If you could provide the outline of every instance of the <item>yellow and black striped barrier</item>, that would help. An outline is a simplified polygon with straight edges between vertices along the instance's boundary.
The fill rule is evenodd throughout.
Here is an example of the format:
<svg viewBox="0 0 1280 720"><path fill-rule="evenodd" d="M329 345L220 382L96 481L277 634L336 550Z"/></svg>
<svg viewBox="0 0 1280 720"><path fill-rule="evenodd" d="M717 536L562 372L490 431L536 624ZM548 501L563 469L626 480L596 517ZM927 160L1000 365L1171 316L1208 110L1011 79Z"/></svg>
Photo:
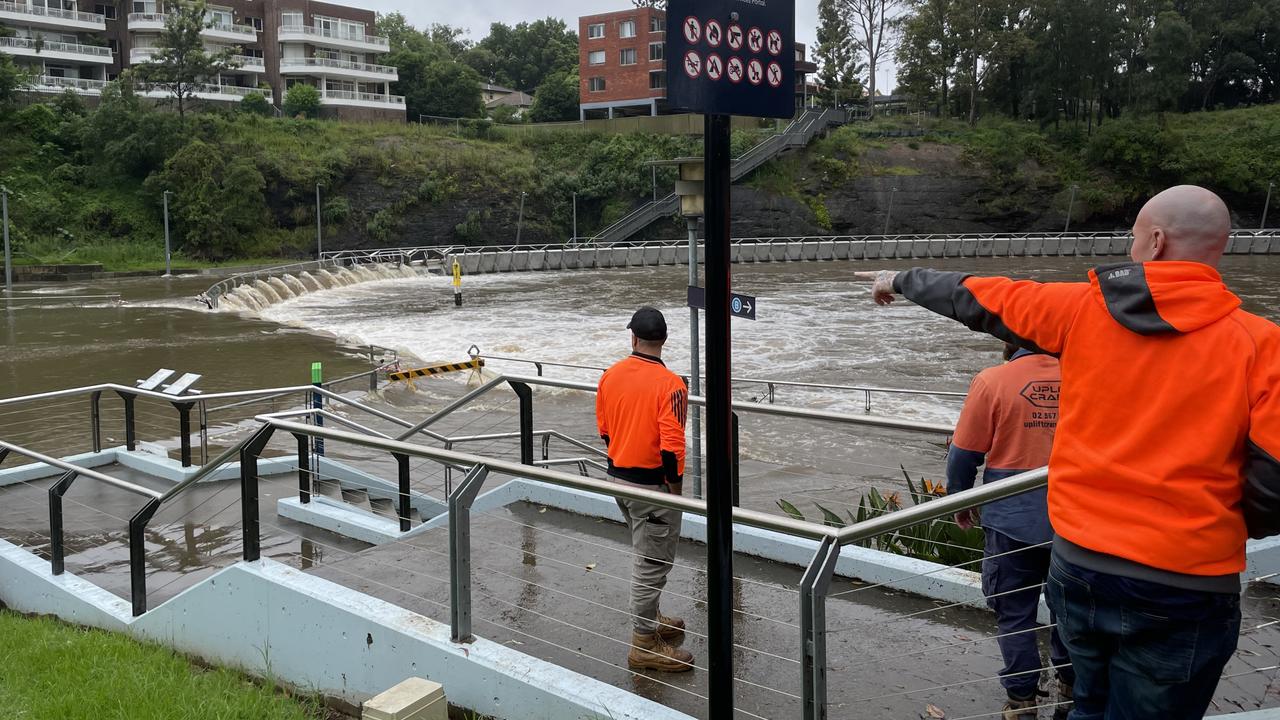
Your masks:
<svg viewBox="0 0 1280 720"><path fill-rule="evenodd" d="M437 365L388 374L388 380L392 382L407 380L469 370L478 370L484 366L484 360L480 358L475 358L467 362Z"/></svg>

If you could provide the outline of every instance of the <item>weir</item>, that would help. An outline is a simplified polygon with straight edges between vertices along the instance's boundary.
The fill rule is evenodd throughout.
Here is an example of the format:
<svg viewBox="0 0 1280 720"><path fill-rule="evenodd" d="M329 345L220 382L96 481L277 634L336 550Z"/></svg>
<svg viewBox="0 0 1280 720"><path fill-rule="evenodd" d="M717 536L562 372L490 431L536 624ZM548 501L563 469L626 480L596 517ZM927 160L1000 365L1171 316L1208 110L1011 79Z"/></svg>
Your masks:
<svg viewBox="0 0 1280 720"><path fill-rule="evenodd" d="M172 645L182 651L357 703L412 674L440 681L453 703L496 718L687 718L705 715L704 503L625 488L602 479L602 448L591 431L594 384L551 375L490 374L479 387L437 381L432 410L405 416L401 388L283 387L174 397L125 385L103 384L0 400L0 602L22 612L46 613ZM733 514L738 573L733 579L737 706L752 718L856 718L917 717L931 705L956 718L994 717L999 698L997 637L976 570L979 556L913 530L996 498L1044 487L1044 471L945 498L900 492L902 509L855 516L859 469L844 467L845 491L822 500L840 514L819 523L747 502ZM631 549L614 500L630 495L684 510L683 542L665 596L664 612L686 617L696 670L677 676L633 672L625 667ZM1245 590L1246 633L1218 688L1222 708L1274 708L1276 626L1272 620L1280 542L1251 543ZM744 426L923 448L951 432L950 425L894 417L880 409L853 414L786 405L784 396L733 406ZM184 468L173 440L185 403L216 435L208 462ZM743 484L758 482L764 461L743 462ZM64 430L29 434L33 415ZM831 392L901 393L908 389L853 387ZM800 391L784 381L754 378L781 391ZM97 442L127 436L137 449ZM556 364L529 359L541 372Z"/></svg>

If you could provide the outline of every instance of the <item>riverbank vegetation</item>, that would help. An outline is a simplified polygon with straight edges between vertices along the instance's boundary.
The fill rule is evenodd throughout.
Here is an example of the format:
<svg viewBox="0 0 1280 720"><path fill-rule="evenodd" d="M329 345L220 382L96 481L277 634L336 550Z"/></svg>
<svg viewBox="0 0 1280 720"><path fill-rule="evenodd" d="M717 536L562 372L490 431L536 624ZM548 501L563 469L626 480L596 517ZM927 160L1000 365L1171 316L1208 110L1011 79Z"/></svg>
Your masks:
<svg viewBox="0 0 1280 720"><path fill-rule="evenodd" d="M72 626L47 618L28 618L0 610L0 704L6 716L36 720L165 720L179 715L187 720L212 720L216 718L253 718L257 720L317 720L330 716L317 698L294 699L229 670L196 666L167 648L135 642L124 636Z"/></svg>

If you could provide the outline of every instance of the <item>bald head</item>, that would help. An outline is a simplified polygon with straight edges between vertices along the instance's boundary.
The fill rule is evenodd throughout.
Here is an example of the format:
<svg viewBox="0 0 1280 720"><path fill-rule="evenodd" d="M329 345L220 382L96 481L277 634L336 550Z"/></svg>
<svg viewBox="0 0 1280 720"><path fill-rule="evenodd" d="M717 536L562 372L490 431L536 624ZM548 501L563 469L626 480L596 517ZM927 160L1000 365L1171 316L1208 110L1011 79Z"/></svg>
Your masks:
<svg viewBox="0 0 1280 720"><path fill-rule="evenodd" d="M1231 223L1229 210L1220 197L1205 188L1188 185L1169 188L1154 197L1142 209L1133 228L1134 242L1130 257L1137 262L1178 260L1199 262L1217 267L1230 237Z"/></svg>

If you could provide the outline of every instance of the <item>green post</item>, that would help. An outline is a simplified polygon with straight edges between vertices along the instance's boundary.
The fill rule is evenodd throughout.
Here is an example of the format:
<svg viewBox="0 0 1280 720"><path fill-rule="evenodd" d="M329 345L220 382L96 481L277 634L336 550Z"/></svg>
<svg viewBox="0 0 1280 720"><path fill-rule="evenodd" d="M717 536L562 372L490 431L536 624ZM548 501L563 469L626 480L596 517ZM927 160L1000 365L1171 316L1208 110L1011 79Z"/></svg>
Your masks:
<svg viewBox="0 0 1280 720"><path fill-rule="evenodd" d="M314 387L319 388L322 386L322 363L318 362L313 362L311 367L312 383ZM314 438L313 446L315 455L318 457L324 457L324 438ZM317 410L323 410L324 406L324 397L318 392L313 392L313 408ZM323 427L323 417L318 413L314 415L314 424L318 427ZM315 466L316 472L320 471L318 461Z"/></svg>

